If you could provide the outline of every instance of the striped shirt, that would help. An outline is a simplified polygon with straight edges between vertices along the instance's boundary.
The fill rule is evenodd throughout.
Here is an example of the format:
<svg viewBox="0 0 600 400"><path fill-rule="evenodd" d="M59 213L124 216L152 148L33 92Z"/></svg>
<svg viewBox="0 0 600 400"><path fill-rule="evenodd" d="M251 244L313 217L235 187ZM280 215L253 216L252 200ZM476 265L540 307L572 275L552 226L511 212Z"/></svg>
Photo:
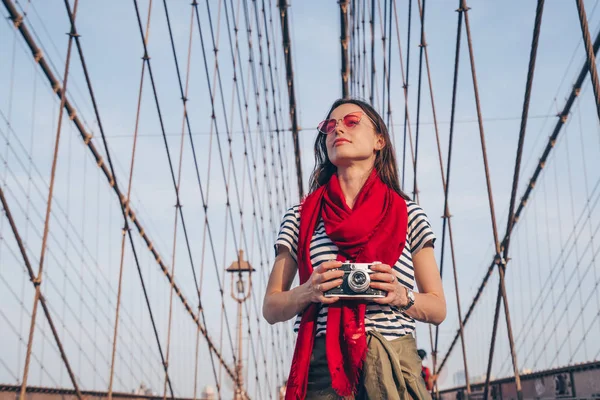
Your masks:
<svg viewBox="0 0 600 400"><path fill-rule="evenodd" d="M414 202L407 200L408 218L408 227L405 247L399 259L392 268L400 283L411 290L415 290L414 268L412 261L413 255L420 251L427 242L435 242L435 237L428 219L421 207ZM374 329L380 332L386 339L390 340L411 333L415 330L415 320L402 312L397 308L389 305L382 305L371 302L367 304L365 326L367 331ZM322 218L317 224L310 246L310 256L314 269L327 260L336 259L338 248L329 238L326 233ZM299 221L299 206L297 205L288 210L284 216L275 246L282 245L288 248L293 259L297 261ZM316 336L325 335L328 306L322 304L317 321ZM298 332L301 317L300 313L296 318L293 331Z"/></svg>

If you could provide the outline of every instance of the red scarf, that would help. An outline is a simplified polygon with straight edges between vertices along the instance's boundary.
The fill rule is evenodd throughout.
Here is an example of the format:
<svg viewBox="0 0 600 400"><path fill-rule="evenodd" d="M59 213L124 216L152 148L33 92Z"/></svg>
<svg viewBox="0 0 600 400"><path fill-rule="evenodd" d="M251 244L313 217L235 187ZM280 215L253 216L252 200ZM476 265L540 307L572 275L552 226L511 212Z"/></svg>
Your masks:
<svg viewBox="0 0 600 400"><path fill-rule="evenodd" d="M377 173L373 171L358 195L352 210L347 205L336 174L332 176L328 183L313 192L302 202L298 244L298 268L301 285L308 280L313 271L310 255L310 245L319 217L323 219L327 235L339 249L337 261L369 262L378 261L393 266L399 258L405 245L408 218L406 202L401 196L382 182ZM363 302L341 300L329 306L326 331L326 351L333 389L342 397L355 393L367 348L364 319L367 305ZM319 306L313 302L303 311L286 392L286 400L304 399L306 395L310 360L314 342L316 324Z"/></svg>

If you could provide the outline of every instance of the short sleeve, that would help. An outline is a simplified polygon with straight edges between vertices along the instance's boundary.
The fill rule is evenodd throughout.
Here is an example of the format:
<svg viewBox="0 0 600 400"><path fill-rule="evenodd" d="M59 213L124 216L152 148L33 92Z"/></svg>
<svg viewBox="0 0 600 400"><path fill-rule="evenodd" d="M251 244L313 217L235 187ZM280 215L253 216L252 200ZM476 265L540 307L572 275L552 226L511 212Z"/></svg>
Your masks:
<svg viewBox="0 0 600 400"><path fill-rule="evenodd" d="M283 218L275 245L275 252L277 252L277 246L282 245L287 247L295 261L297 257L299 223L299 206L297 205L287 210Z"/></svg>
<svg viewBox="0 0 600 400"><path fill-rule="evenodd" d="M428 218L422 208L417 204L413 202L407 202L408 210L408 239L412 255L418 253L428 242L435 243L436 238Z"/></svg>

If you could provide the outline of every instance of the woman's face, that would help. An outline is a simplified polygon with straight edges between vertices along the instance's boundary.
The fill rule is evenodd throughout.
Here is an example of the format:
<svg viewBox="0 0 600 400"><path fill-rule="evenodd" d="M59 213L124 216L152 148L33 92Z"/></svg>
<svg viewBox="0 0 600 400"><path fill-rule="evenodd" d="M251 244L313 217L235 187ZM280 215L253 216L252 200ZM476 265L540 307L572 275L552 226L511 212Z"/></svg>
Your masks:
<svg viewBox="0 0 600 400"><path fill-rule="evenodd" d="M374 164L376 151L381 150L385 145L383 137L377 133L374 125L366 113L357 105L350 103L346 103L339 106L332 111L329 118L337 121L337 125L334 131L328 134L326 138L326 144L328 156L331 162L337 167L342 167L358 163L370 163L369 168ZM363 113L359 123L352 127L347 127L342 120L347 114L361 112Z"/></svg>

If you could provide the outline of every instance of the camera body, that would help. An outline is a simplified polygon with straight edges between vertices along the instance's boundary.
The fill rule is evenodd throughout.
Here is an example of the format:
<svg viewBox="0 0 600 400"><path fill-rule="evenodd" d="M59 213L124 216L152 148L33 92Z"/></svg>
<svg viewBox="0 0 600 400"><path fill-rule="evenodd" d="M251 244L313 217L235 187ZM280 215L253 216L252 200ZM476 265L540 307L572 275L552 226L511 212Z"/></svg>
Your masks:
<svg viewBox="0 0 600 400"><path fill-rule="evenodd" d="M360 299L365 298L384 298L388 293L382 290L376 289L370 287L370 275L375 272L371 270L372 265L382 264L376 261L371 263L356 263L346 262L336 269L344 271L343 280L342 284L323 293L325 297L356 298Z"/></svg>

